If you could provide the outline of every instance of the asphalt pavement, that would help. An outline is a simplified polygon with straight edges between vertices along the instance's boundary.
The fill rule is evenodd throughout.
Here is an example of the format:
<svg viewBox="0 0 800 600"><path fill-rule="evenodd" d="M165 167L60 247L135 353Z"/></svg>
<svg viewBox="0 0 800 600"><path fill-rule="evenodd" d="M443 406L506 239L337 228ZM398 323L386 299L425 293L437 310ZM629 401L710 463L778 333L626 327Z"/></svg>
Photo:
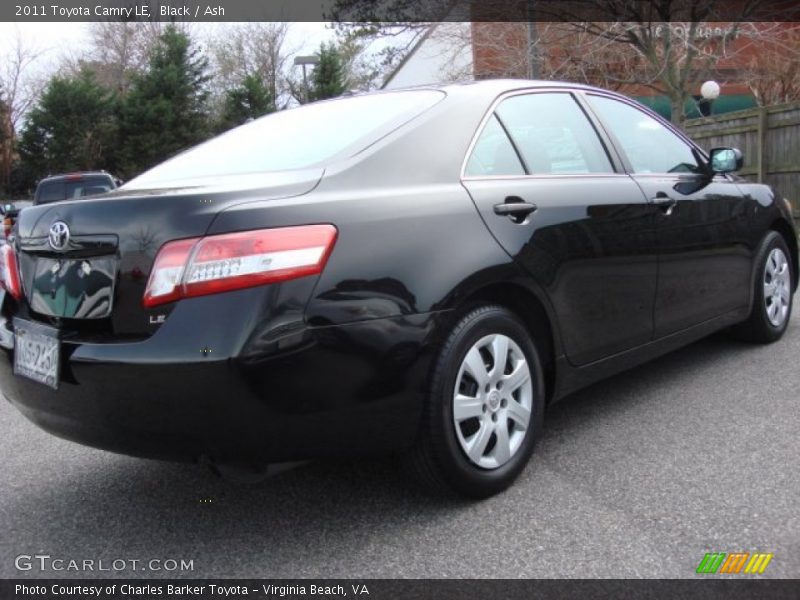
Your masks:
<svg viewBox="0 0 800 600"><path fill-rule="evenodd" d="M351 577L525 577L692 577L705 552L768 552L774 555L763 577L800 577L800 315L796 312L785 339L771 346L751 346L717 335L587 389L552 407L546 415L546 431L528 468L510 491L478 504L428 497L403 478L390 458L307 464L254 485L236 485L217 478L204 468L123 457L59 440L35 428L4 400L0 406L0 577ZM18 571L16 557L40 554L63 560L61 571L41 570L33 558L30 570ZM93 560L95 569L124 559L126 567L111 572L69 570L69 560ZM192 561L193 570L165 572L169 560ZM161 561L162 571L142 570L153 559Z"/></svg>

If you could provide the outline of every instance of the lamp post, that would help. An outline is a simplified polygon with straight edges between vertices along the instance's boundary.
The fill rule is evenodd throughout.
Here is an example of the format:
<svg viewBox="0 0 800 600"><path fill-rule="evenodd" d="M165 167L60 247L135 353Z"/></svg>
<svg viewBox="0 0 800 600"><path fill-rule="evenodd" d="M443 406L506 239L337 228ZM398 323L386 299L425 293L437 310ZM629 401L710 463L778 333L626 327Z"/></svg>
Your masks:
<svg viewBox="0 0 800 600"><path fill-rule="evenodd" d="M317 65L319 62L319 57L315 55L309 55L305 56L298 56L294 58L294 66L302 66L303 79L305 95L305 102L308 102L309 98L309 90L307 76L307 65Z"/></svg>
<svg viewBox="0 0 800 600"><path fill-rule="evenodd" d="M719 84L715 81L709 80L702 84L700 91L703 100L708 103L710 117L713 113L713 102L719 97L721 89Z"/></svg>

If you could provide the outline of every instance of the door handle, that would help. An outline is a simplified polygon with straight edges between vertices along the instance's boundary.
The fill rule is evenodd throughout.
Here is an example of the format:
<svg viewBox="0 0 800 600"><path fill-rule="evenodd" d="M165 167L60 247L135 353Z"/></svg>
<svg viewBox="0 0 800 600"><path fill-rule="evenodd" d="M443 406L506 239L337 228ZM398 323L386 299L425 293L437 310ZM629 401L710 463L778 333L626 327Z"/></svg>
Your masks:
<svg viewBox="0 0 800 600"><path fill-rule="evenodd" d="M658 192L655 197L651 200L655 206L661 209L665 216L671 216L677 204L677 200L669 196L663 192Z"/></svg>
<svg viewBox="0 0 800 600"><path fill-rule="evenodd" d="M506 198L504 203L494 205L494 213L499 216L507 216L516 223L522 223L528 215L534 212L538 209L537 205L527 202L516 196L510 196Z"/></svg>

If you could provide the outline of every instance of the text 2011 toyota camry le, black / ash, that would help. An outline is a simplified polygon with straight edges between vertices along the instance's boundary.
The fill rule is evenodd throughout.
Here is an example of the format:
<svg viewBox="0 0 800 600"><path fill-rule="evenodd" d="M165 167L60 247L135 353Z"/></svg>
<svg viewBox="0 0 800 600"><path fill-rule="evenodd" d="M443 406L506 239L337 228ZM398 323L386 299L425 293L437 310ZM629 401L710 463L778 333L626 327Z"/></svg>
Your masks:
<svg viewBox="0 0 800 600"><path fill-rule="evenodd" d="M258 119L166 161L113 192L78 202L61 202L22 210L13 242L3 247L0 389L28 419L56 436L130 455L236 466L262 464L361 452L399 451L426 485L478 498L508 487L524 467L541 432L545 406L583 386L722 329L761 344L779 339L787 326L798 275L798 250L788 201L766 186L735 177L743 156L734 148L702 150L661 118L623 96L584 86L528 81L487 82L366 94L307 105Z"/></svg>

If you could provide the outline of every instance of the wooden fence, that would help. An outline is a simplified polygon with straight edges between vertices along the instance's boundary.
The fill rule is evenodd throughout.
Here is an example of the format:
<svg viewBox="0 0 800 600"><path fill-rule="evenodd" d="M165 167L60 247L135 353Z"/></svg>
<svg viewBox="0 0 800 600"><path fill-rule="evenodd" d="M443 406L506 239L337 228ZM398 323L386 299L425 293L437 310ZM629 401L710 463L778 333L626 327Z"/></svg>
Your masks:
<svg viewBox="0 0 800 600"><path fill-rule="evenodd" d="M686 121L685 129L689 136L706 149L719 146L738 147L744 154L744 169L738 173L751 180L768 183L793 203L796 220L800 218L800 103L750 109Z"/></svg>

